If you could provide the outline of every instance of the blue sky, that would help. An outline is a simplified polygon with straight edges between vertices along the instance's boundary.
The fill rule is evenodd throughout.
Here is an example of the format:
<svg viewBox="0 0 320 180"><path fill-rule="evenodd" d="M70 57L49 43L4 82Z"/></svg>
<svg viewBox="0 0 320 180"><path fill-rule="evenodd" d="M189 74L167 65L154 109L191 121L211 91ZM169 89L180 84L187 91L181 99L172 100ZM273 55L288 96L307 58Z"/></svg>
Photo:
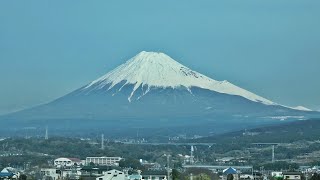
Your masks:
<svg viewBox="0 0 320 180"><path fill-rule="evenodd" d="M0 113L4 113L30 107L50 101L82 86L111 70L142 50L153 51L162 51L187 66L217 80L227 80L250 91L281 104L292 106L302 105L314 109L320 109L320 10L320 0L229 0L223 1L203 0L177 1L167 0L137 0L133 1L116 0L112 1L98 0L94 1L80 0L58 0L54 1L40 0L19 1L1 0L0 8Z"/></svg>

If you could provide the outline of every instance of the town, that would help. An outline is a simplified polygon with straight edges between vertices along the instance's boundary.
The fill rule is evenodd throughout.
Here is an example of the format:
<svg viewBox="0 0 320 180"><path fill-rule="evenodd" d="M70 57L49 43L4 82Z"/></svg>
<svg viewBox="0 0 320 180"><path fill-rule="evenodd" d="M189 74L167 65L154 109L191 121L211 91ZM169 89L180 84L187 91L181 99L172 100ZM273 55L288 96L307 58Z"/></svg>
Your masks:
<svg viewBox="0 0 320 180"><path fill-rule="evenodd" d="M152 143L145 139L135 140L106 140L102 134L101 139L77 138L48 137L42 138L38 137L20 138L2 138L0 142L0 167L2 170L0 174L0 179L43 180L56 180L60 179L73 180L116 180L167 179L178 180L189 179L193 180L202 179L219 179L224 180L257 179L261 180L274 179L303 180L319 178L320 166L317 165L317 161L307 161L308 155L301 156L300 160L296 158L286 159L276 159L282 156L279 150L283 150L283 147L288 146L295 147L295 143L286 144L274 143L253 143L245 151L224 149L225 152L219 152L220 145L213 143L187 143L172 141L165 143ZM209 158L213 156L212 149L215 149L214 158ZM168 140L177 139L172 137Z"/></svg>

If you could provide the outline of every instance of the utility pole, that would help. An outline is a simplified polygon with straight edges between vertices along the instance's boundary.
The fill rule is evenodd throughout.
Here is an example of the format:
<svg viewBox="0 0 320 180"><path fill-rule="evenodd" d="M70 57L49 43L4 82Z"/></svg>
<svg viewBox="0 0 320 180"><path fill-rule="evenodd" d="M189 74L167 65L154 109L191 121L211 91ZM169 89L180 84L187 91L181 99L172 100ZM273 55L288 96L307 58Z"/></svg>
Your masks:
<svg viewBox="0 0 320 180"><path fill-rule="evenodd" d="M46 126L45 136L45 140L48 140L48 126Z"/></svg>
<svg viewBox="0 0 320 180"><path fill-rule="evenodd" d="M167 169L166 167L167 173L167 179L170 180L170 155L169 154L165 154L163 155L167 157Z"/></svg>
<svg viewBox="0 0 320 180"><path fill-rule="evenodd" d="M167 172L168 180L170 180L170 165L169 156L171 155L167 155Z"/></svg>
<svg viewBox="0 0 320 180"><path fill-rule="evenodd" d="M190 157L190 163L191 165L194 164L194 154L193 156L194 148L192 144L191 148Z"/></svg>
<svg viewBox="0 0 320 180"><path fill-rule="evenodd" d="M137 134L136 132L137 141L139 138L139 129L137 129Z"/></svg>
<svg viewBox="0 0 320 180"><path fill-rule="evenodd" d="M102 134L101 137L101 148L103 151L105 147L104 146L104 134Z"/></svg>
<svg viewBox="0 0 320 180"><path fill-rule="evenodd" d="M275 161L275 145L272 145L272 163L276 162Z"/></svg>

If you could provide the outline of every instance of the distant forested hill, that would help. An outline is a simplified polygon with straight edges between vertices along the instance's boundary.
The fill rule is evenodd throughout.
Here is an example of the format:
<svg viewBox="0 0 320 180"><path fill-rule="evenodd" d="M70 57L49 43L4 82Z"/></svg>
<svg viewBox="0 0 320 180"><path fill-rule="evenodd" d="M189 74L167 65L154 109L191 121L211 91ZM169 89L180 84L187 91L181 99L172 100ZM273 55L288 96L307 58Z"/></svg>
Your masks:
<svg viewBox="0 0 320 180"><path fill-rule="evenodd" d="M199 142L213 142L226 144L229 143L262 143L288 143L297 141L302 140L308 140L312 141L316 140L320 140L320 119L312 119L308 120L304 120L286 123L283 123L279 125L275 125L258 128L243 130L214 136L193 140Z"/></svg>

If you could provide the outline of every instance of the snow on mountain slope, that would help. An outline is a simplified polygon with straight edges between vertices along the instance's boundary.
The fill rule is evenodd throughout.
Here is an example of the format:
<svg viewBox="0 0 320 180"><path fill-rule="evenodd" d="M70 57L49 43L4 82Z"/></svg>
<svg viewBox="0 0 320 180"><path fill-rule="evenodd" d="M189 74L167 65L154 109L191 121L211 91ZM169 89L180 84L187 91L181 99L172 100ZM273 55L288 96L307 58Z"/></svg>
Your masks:
<svg viewBox="0 0 320 180"><path fill-rule="evenodd" d="M276 103L234 85L226 81L217 81L197 72L192 70L185 66L177 62L167 55L163 53L142 51L138 54L126 62L110 72L87 85L84 89L92 87L99 89L111 84L110 89L122 82L126 82L122 87L128 84L133 84L134 87L128 99L130 101L136 90L140 87L146 87L144 94L148 93L151 87L164 88L175 88L184 87L190 90L191 87L197 87L231 95L238 95L255 102L260 102L267 105L276 105Z"/></svg>
<svg viewBox="0 0 320 180"><path fill-rule="evenodd" d="M314 111L310 109L303 106L298 106L296 107L292 107L292 109L303 111Z"/></svg>
<svg viewBox="0 0 320 180"><path fill-rule="evenodd" d="M314 111L310 109L303 106L298 106L294 107L282 105L280 105L280 106L291 109L301 111L310 111L308 112Z"/></svg>

